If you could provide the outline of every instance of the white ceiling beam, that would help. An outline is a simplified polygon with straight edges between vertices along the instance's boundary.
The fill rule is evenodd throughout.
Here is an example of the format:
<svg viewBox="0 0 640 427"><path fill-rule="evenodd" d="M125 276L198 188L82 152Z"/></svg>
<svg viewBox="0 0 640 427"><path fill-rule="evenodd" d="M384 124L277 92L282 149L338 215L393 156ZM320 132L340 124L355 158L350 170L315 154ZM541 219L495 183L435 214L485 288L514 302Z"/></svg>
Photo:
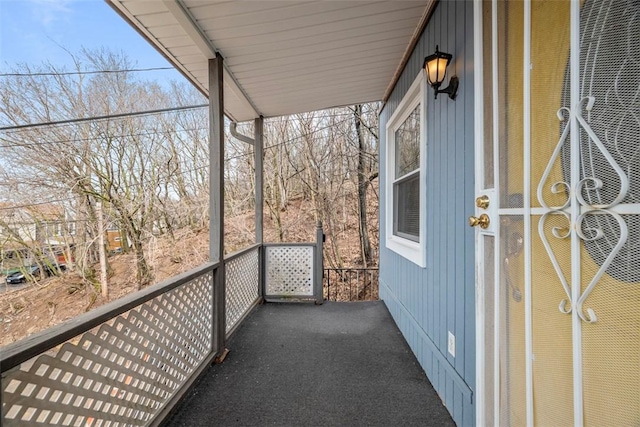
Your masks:
<svg viewBox="0 0 640 427"><path fill-rule="evenodd" d="M187 35L201 52L207 60L215 58L217 52L224 58L223 53L212 43L182 0L162 0L167 9L183 29ZM252 113L253 118L259 118L261 114L244 91L225 62L224 65L224 86L231 91L231 94L238 99L244 109ZM225 111L229 116L233 118L234 114L230 111Z"/></svg>
<svg viewBox="0 0 640 427"><path fill-rule="evenodd" d="M217 50L211 41L206 36L191 13L181 0L163 0L164 4L182 28L207 59L211 59L215 58Z"/></svg>

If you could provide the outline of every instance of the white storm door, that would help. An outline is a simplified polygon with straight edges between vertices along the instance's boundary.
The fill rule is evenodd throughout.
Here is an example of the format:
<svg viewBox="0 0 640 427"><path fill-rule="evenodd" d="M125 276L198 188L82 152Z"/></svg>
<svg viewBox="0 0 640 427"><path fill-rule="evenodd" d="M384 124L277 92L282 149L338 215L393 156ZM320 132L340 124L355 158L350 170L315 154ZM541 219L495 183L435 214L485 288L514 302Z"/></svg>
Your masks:
<svg viewBox="0 0 640 427"><path fill-rule="evenodd" d="M475 16L476 66L476 167L477 196L489 195L488 228L477 232L477 425L636 425L640 420L640 48L640 11L635 0L550 0L516 1L488 0L476 2ZM476 224L483 225L481 208L475 209Z"/></svg>

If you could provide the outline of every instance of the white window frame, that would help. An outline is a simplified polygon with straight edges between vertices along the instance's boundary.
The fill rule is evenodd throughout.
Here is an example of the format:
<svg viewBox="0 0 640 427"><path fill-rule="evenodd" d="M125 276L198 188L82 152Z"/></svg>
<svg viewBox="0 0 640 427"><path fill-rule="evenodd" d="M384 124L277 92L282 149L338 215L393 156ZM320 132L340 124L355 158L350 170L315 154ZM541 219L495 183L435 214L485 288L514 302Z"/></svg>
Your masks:
<svg viewBox="0 0 640 427"><path fill-rule="evenodd" d="M73 221L68 221L67 224L67 233L71 236L75 236L76 232L77 225L75 220Z"/></svg>
<svg viewBox="0 0 640 427"><path fill-rule="evenodd" d="M421 70L386 125L386 160L385 165L386 173L385 184L386 192L385 221L386 225L385 240L386 247L421 267L426 267L426 140L426 82L424 74ZM394 190L393 185L395 181L395 132L415 109L420 104L420 149L419 172L419 190L420 194L419 211L419 237L417 242L394 234Z"/></svg>

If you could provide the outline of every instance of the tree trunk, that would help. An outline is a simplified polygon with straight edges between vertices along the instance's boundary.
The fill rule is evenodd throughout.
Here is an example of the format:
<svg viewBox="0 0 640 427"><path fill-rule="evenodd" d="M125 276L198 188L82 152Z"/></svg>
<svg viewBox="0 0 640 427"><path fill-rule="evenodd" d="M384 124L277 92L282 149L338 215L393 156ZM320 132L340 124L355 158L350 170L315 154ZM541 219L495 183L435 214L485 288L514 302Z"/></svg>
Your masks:
<svg viewBox="0 0 640 427"><path fill-rule="evenodd" d="M363 265L366 267L371 258L371 246L368 231L366 206L367 208L366 197L366 193L368 181L365 176L364 170L365 154L365 149L364 136L361 127L361 123L362 105L356 105L354 111L355 127L358 139L358 164L357 169L358 175L358 203L359 229L361 252Z"/></svg>
<svg viewBox="0 0 640 427"><path fill-rule="evenodd" d="M274 174L273 181L271 185L272 197L273 199L270 203L267 199L266 201L274 217L279 243L284 241L284 233L281 212L285 210L284 206L283 193L284 189L281 183L282 179L281 161L276 157L280 151L278 147L278 152L274 154L271 159L271 163Z"/></svg>
<svg viewBox="0 0 640 427"><path fill-rule="evenodd" d="M98 228L98 238L100 266L100 278L101 294L107 300L109 296L108 287L107 263L104 237L105 233L104 220L102 206L102 202L97 202L96 205Z"/></svg>
<svg viewBox="0 0 640 427"><path fill-rule="evenodd" d="M152 271L146 259L144 251L144 243L142 240L142 230L137 228L132 217L128 215L123 217L123 221L125 226L136 256L136 270L137 290L139 290L151 283L153 279Z"/></svg>
<svg viewBox="0 0 640 427"><path fill-rule="evenodd" d="M141 235L132 236L132 241L136 258L136 279L138 284L137 289L139 290L146 286L152 281L153 277L151 270L146 260L144 252L144 245L141 239Z"/></svg>

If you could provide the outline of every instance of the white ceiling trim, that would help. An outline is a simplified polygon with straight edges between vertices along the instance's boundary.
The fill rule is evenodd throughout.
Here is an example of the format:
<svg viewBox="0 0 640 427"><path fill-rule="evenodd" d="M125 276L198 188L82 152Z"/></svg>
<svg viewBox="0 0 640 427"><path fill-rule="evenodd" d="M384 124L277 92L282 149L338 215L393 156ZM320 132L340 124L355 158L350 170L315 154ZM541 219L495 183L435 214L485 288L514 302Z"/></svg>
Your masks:
<svg viewBox="0 0 640 427"><path fill-rule="evenodd" d="M402 58L383 96L383 103L385 105L399 79L401 74L409 59L417 43L439 0L428 0L428 3L418 24L415 29L410 41L405 50Z"/></svg>

